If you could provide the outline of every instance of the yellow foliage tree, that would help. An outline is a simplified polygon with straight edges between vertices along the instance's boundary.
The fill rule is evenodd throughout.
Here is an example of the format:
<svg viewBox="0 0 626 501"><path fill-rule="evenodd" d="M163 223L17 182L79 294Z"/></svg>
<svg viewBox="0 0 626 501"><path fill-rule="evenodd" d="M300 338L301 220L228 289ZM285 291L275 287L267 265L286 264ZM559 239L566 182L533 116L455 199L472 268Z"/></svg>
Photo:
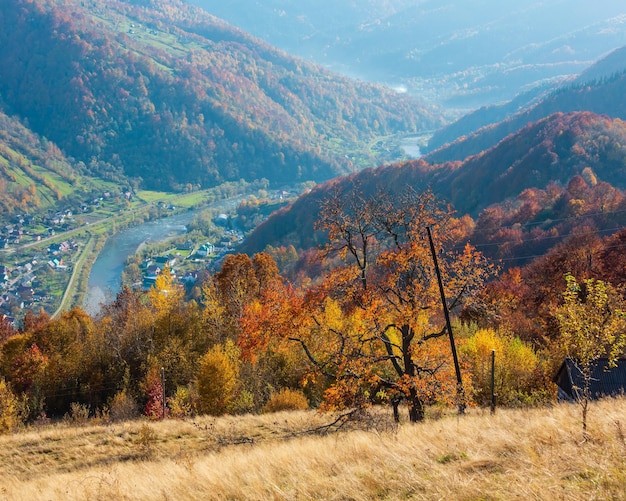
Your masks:
<svg viewBox="0 0 626 501"><path fill-rule="evenodd" d="M3 378L0 381L0 435L12 432L20 425L22 424L23 410L18 398L11 390Z"/></svg>
<svg viewBox="0 0 626 501"><path fill-rule="evenodd" d="M238 368L237 363L238 351L231 341L227 341L225 345L214 345L201 360L197 377L198 405L200 412L212 415L221 415L229 411L235 398L238 384Z"/></svg>
<svg viewBox="0 0 626 501"><path fill-rule="evenodd" d="M574 276L570 274L565 276L567 286L563 294L564 303L556 312L561 335L560 340L567 352L568 357L573 361L583 380L583 387L579 389L579 399L582 409L583 432L586 434L588 406L591 395L590 388L594 368L602 359L606 359L606 368L613 368L626 347L626 302L621 294L611 285L600 280L584 279L580 285Z"/></svg>
<svg viewBox="0 0 626 501"><path fill-rule="evenodd" d="M464 342L460 350L471 373L474 389L474 399L478 404L485 405L490 402L491 382L491 369L492 349L495 353L494 390L499 404L512 406L525 403L533 390L539 363L539 359L533 349L518 338L507 334L499 333L492 329L481 329Z"/></svg>

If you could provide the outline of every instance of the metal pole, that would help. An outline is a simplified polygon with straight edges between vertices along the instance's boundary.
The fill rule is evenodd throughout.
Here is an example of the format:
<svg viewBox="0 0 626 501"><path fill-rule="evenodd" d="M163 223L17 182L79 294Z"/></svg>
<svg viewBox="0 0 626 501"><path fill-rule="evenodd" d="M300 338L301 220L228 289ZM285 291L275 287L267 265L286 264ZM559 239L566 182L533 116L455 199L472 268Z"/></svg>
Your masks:
<svg viewBox="0 0 626 501"><path fill-rule="evenodd" d="M457 394L459 414L464 414L465 410L465 399L461 372L454 340L450 318L442 280L437 258L430 227L427 227L427 232L428 236L435 269L441 297L451 348L455 369L457 381Z"/></svg>

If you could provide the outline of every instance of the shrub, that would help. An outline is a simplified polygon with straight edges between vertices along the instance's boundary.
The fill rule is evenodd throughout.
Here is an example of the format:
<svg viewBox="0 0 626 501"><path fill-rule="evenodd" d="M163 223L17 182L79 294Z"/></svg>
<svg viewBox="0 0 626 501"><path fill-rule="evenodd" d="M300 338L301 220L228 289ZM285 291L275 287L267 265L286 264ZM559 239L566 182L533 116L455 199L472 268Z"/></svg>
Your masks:
<svg viewBox="0 0 626 501"><path fill-rule="evenodd" d="M113 396L109 404L109 418L113 421L121 421L134 419L139 415L138 406L135 400L124 390L122 390Z"/></svg>
<svg viewBox="0 0 626 501"><path fill-rule="evenodd" d="M159 370L155 367L152 367L146 376L146 380L143 386L148 397L148 400L144 409L144 413L150 420L158 420L167 417L163 415L164 409L163 394L163 387ZM165 412L167 416L167 409L165 409Z"/></svg>
<svg viewBox="0 0 626 501"><path fill-rule="evenodd" d="M70 405L70 409L69 413L65 414L64 421L73 425L84 425L88 423L89 419L89 406L85 404L81 404L73 401Z"/></svg>
<svg viewBox="0 0 626 501"><path fill-rule="evenodd" d="M190 389L186 387L177 387L176 391L173 397L168 398L167 401L170 416L176 418L182 418L190 416L194 414L194 408L193 401Z"/></svg>
<svg viewBox="0 0 626 501"><path fill-rule="evenodd" d="M307 399L303 392L299 390L293 390L288 388L284 388L271 396L269 400L262 410L263 413L269 413L287 410L303 410L309 407Z"/></svg>

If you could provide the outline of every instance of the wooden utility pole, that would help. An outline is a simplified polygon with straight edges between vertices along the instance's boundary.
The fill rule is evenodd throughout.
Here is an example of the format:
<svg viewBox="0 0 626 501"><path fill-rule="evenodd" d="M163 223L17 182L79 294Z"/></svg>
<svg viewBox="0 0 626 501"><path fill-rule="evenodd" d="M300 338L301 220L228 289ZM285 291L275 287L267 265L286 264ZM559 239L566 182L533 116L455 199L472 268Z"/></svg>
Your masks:
<svg viewBox="0 0 626 501"><path fill-rule="evenodd" d="M427 231L436 274L440 292L443 309L452 352L457 381L457 390L458 410L459 414L464 414L465 410L465 398L460 368L452 330L451 322L440 271L431 231L430 227L427 227Z"/></svg>

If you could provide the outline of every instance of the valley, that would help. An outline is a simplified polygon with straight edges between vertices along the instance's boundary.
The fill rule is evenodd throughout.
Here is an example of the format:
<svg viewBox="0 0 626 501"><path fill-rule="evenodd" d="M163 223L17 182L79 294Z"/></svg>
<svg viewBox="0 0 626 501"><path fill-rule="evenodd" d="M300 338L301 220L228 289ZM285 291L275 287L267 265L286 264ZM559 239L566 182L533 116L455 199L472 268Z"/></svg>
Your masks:
<svg viewBox="0 0 626 501"><path fill-rule="evenodd" d="M515 1L351 0L232 0L7 0L0 11L0 308L0 443L6 456L0 498L137 499L429 498L555 499L619 498L623 490L623 400L626 360L626 9L615 0L592 6L582 0L549 0L523 5Z"/></svg>

